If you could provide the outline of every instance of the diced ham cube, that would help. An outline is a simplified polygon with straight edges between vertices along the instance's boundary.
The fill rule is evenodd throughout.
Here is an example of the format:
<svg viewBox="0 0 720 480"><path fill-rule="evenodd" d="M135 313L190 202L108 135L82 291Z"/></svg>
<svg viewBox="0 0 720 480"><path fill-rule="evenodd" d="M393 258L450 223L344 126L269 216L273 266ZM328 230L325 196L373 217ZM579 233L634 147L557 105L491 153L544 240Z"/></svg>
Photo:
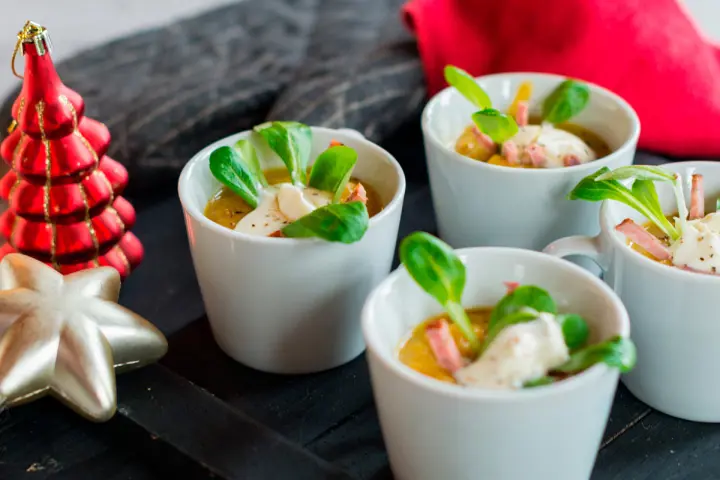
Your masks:
<svg viewBox="0 0 720 480"><path fill-rule="evenodd" d="M358 182L353 189L345 202L360 201L364 204L367 204L368 199L366 190L360 182Z"/></svg>
<svg viewBox="0 0 720 480"><path fill-rule="evenodd" d="M536 167L541 167L545 166L546 162L546 153L544 147L536 143L534 143L526 147L525 151L530 159L531 164Z"/></svg>
<svg viewBox="0 0 720 480"><path fill-rule="evenodd" d="M519 282L510 281L507 281L503 282L507 289L507 294L511 294L514 290L520 286Z"/></svg>
<svg viewBox="0 0 720 480"><path fill-rule="evenodd" d="M465 362L453 338L447 321L443 320L436 320L427 324L425 328L425 335L436 359L439 365L452 373L464 367Z"/></svg>
<svg viewBox="0 0 720 480"><path fill-rule="evenodd" d="M480 144L484 146L486 149L494 152L496 148L494 141L487 135L482 133L475 125L472 130L474 135Z"/></svg>
<svg viewBox="0 0 720 480"><path fill-rule="evenodd" d="M520 159L517 144L512 141L505 141L502 146L502 154L508 163L512 165L516 165L520 164Z"/></svg>
<svg viewBox="0 0 720 480"><path fill-rule="evenodd" d="M689 213L689 219L696 219L704 217L704 199L703 176L699 174L692 175L691 198L691 203Z"/></svg>
<svg viewBox="0 0 720 480"><path fill-rule="evenodd" d="M524 126L528 125L529 119L529 107L528 102L522 101L517 103L516 118L516 122L518 126Z"/></svg>
<svg viewBox="0 0 720 480"><path fill-rule="evenodd" d="M623 222L616 226L616 230L624 234L629 240L638 245L658 260L666 260L671 258L671 253L667 246L662 243L661 240L650 233L631 219L625 219Z"/></svg>
<svg viewBox="0 0 720 480"><path fill-rule="evenodd" d="M568 167L573 166L580 165L581 163L580 159L577 156L573 154L568 154L563 157L563 162L564 166Z"/></svg>

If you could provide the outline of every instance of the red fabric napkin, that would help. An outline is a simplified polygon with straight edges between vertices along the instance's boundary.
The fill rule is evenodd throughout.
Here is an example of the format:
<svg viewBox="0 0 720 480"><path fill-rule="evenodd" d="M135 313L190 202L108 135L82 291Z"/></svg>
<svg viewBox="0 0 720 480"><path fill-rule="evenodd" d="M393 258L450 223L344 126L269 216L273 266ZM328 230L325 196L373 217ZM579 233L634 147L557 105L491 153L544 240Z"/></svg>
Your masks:
<svg viewBox="0 0 720 480"><path fill-rule="evenodd" d="M639 147L674 156L720 157L720 48L703 35L678 0L411 0L403 8L403 19L417 38L430 94L435 93L446 86L443 75L444 66L452 63L476 76L495 72L527 71L555 73L592 82L610 89L626 99L636 109L642 124Z"/></svg>

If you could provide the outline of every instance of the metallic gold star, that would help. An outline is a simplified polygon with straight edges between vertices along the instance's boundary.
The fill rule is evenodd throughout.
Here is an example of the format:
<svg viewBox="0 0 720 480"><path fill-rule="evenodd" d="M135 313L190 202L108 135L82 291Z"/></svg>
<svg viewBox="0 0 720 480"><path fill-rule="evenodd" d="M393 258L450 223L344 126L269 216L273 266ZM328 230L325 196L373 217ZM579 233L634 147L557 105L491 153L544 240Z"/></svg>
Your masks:
<svg viewBox="0 0 720 480"><path fill-rule="evenodd" d="M0 380L0 404L11 406L26 402L49 393L89 419L96 421L106 421L116 412L115 372L141 366L161 358L167 352L167 341L161 332L140 316L117 304L120 288L120 276L114 268L103 267L82 271L64 276L39 261L20 254L8 254L0 263Z"/></svg>

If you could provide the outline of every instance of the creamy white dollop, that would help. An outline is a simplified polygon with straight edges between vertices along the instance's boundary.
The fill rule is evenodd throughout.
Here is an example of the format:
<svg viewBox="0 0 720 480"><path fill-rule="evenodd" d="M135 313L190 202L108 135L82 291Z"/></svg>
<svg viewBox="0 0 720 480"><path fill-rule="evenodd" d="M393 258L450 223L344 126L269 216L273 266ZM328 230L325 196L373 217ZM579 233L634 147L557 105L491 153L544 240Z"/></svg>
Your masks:
<svg viewBox="0 0 720 480"><path fill-rule="evenodd" d="M261 236L267 236L282 228L288 224L322 206L330 204L333 194L308 187L302 188L288 183L284 183L266 188L262 193L258 207L242 218L235 227L235 231Z"/></svg>
<svg viewBox="0 0 720 480"><path fill-rule="evenodd" d="M545 149L546 163L544 168L559 168L565 166L564 158L569 155L574 155L581 164L587 163L597 159L597 155L580 137L561 129L556 128L551 124L544 124L540 125L530 125L519 127L518 133L509 140L516 143L519 152L523 152L530 144L536 144Z"/></svg>
<svg viewBox="0 0 720 480"><path fill-rule="evenodd" d="M681 268L686 267L700 272L711 273L720 273L720 214L713 212L700 219L686 221L682 229L681 237L670 246L673 264Z"/></svg>
<svg viewBox="0 0 720 480"><path fill-rule="evenodd" d="M455 372L454 376L459 383L468 386L491 389L521 389L525 382L544 376L551 370L569 359L569 352L560 326L553 315L548 313L541 313L535 320L510 326L503 329L491 343L486 351L473 363Z"/></svg>

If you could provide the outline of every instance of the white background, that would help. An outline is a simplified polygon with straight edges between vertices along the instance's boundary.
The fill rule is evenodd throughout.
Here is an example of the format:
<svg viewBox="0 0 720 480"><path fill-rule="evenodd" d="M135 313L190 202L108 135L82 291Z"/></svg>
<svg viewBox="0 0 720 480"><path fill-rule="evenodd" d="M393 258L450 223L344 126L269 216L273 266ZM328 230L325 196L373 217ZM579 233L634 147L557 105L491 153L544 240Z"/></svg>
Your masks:
<svg viewBox="0 0 720 480"><path fill-rule="evenodd" d="M63 59L84 48L143 29L172 22L179 18L192 16L201 11L234 2L230 0L0 0L0 99L10 90L16 80L11 72L9 62L15 42L15 36L27 19L45 25L49 29L54 46L54 59ZM712 38L720 41L720 0L683 0L701 27Z"/></svg>

